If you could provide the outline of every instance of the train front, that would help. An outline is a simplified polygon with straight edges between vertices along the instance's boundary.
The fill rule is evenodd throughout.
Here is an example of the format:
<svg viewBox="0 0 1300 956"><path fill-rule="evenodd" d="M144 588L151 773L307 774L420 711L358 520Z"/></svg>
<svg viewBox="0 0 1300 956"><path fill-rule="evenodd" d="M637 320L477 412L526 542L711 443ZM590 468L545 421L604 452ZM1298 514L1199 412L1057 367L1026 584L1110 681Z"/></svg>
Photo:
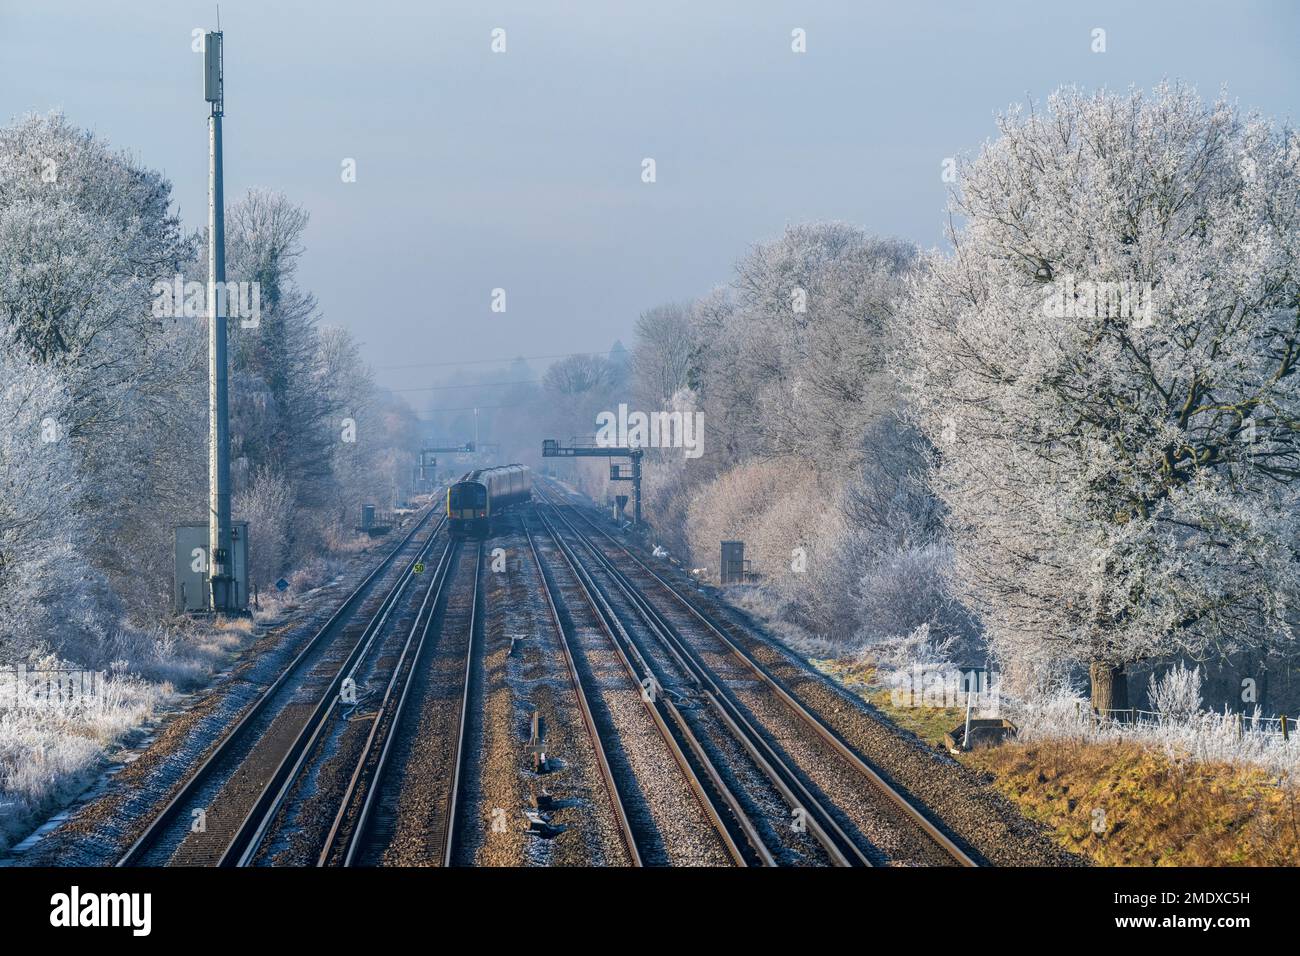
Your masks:
<svg viewBox="0 0 1300 956"><path fill-rule="evenodd" d="M475 480L462 480L451 484L448 490L447 511L449 531L455 537L486 536L489 522L488 509L488 488L483 482Z"/></svg>

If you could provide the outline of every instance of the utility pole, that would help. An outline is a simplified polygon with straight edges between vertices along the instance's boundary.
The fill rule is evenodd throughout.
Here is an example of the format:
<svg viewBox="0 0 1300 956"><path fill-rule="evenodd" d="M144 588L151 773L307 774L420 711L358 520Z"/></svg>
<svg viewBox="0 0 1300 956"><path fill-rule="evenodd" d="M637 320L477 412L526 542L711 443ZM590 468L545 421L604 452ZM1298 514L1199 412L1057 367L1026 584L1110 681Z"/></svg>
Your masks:
<svg viewBox="0 0 1300 956"><path fill-rule="evenodd" d="M232 593L231 552L232 548L228 408L227 307L225 292L224 212L222 154L222 125L223 108L222 31L206 33L204 50L205 70L205 100L210 104L209 129L209 199L208 300L209 322L209 578L213 612L219 612L238 608L238 597Z"/></svg>

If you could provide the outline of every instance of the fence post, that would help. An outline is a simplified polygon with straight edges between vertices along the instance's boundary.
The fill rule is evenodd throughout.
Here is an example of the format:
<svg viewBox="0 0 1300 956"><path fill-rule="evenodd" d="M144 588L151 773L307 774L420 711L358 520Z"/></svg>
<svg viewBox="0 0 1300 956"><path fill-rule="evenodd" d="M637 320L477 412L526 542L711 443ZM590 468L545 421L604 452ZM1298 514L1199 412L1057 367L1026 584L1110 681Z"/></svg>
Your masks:
<svg viewBox="0 0 1300 956"><path fill-rule="evenodd" d="M1281 730L1284 741L1289 739L1288 726L1288 720L1287 715L1283 714L1281 717Z"/></svg>
<svg viewBox="0 0 1300 956"><path fill-rule="evenodd" d="M1237 738L1239 741L1242 739L1244 730L1244 717L1242 713L1237 713Z"/></svg>

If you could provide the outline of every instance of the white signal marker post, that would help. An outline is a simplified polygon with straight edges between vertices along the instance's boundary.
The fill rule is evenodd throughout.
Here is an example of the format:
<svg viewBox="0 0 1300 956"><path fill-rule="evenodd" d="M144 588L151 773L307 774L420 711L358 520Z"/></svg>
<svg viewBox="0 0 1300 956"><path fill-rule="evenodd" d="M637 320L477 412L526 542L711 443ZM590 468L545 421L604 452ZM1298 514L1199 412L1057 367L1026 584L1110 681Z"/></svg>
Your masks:
<svg viewBox="0 0 1300 956"><path fill-rule="evenodd" d="M204 49L204 77L205 99L211 106L209 121L209 240L208 263L209 359L209 536L208 566L212 611L219 612L237 610L242 603L234 592L234 580L231 571L232 548L228 408L227 310L225 297L224 214L221 124L223 109L222 32L206 33Z"/></svg>

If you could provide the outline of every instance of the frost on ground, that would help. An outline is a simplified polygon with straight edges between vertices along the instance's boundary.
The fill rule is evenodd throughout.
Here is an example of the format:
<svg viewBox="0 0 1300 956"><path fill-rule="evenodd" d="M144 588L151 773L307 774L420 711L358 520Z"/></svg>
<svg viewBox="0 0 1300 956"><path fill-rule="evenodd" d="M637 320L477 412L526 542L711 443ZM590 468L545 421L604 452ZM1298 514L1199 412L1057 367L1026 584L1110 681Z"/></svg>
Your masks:
<svg viewBox="0 0 1300 956"><path fill-rule="evenodd" d="M200 686L251 633L251 623L207 626L172 619L173 523L202 514L206 483L206 389L200 388L208 345L204 323L159 300L158 287L204 275L201 238L178 219L166 177L55 112L0 126L0 589L0 667L74 667L108 674L102 695L72 707L0 702L0 848L92 778L104 752L180 690ZM249 579L269 616L296 598L275 594L275 581L290 578L289 596L305 591L304 578L319 580L318 554L343 558L366 546L354 532L365 503L390 512L408 498L410 463L421 437L414 408L378 387L355 339L341 327L326 324L313 296L296 279L309 214L282 195L256 189L226 205L227 268L230 281L254 281L278 291L264 299L260 327L275 329L275 348L239 323L231 323L230 366L233 519L249 521ZM44 158L58 157L57 177L32 176Z"/></svg>
<svg viewBox="0 0 1300 956"><path fill-rule="evenodd" d="M1027 817L1049 828L1057 843L1102 865L1168 865L1185 866L1296 865L1300 858L1295 822L1300 793L1296 771L1300 747L1290 733L1284 740L1278 720L1202 710L1200 706L1200 670L1179 666L1154 680L1147 697L1164 713L1138 712L1138 723L1091 720L1089 699L1075 688L1063 687L1032 706L1017 698L1001 697L1000 712L1020 728L1016 738L1002 746L963 754L960 759L967 767L990 775L995 787ZM909 654L921 665L936 665L936 645L921 633L883 642L883 646L831 644L770 616L780 603L756 587L727 591L772 633L824 673L898 725L934 747L963 722L961 706L897 705L892 677L907 677Z"/></svg>
<svg viewBox="0 0 1300 956"><path fill-rule="evenodd" d="M1016 724L1018 740L1028 743L1043 741L1103 745L1124 743L1159 752L1171 761L1259 768L1284 780L1300 771L1300 744L1290 723L1284 732L1282 718L1265 715L1257 705L1251 714L1201 709L1201 668L1188 668L1182 662L1158 677L1152 674L1147 691L1152 708L1117 712L1104 719L1094 714L1087 696L1068 684L1028 700L1003 695L1001 712Z"/></svg>
<svg viewBox="0 0 1300 956"><path fill-rule="evenodd" d="M1059 741L1097 744L1128 743L1158 751L1171 760L1258 768L1287 779L1300 773L1300 743L1292 720L1284 737L1280 719L1263 714L1258 707L1249 715L1201 709L1201 670L1180 664L1159 677L1153 675L1147 692L1153 708L1106 720L1093 717L1088 697L1069 684L1031 701L999 691L1000 714L1016 724L1018 739L1024 742ZM761 622L767 631L833 679L899 718L887 704L892 686L916 667L960 669L948 656L952 641L936 637L925 624L906 635L870 640L834 640L817 635L785 619L781 599L761 586L740 586L727 589L726 598ZM931 723L918 719L901 721L910 729L918 729Z"/></svg>
<svg viewBox="0 0 1300 956"><path fill-rule="evenodd" d="M1225 710L1221 713L1199 710L1183 713L1137 712L1138 722L1093 719L1087 698L1064 690L1057 695L1032 704L1012 700L1003 705L1005 713L1018 727L1018 738L1024 741L1059 740L1093 743L1129 742L1163 752L1169 759L1259 767L1269 772L1288 777L1300 771L1300 744L1293 732L1283 736L1279 720L1262 715L1257 707L1252 715L1244 716Z"/></svg>
<svg viewBox="0 0 1300 956"><path fill-rule="evenodd" d="M171 685L153 683L132 677L110 677L104 682L102 695L77 703L45 702L24 709L0 705L0 848L5 849L32 829L47 814L73 798L94 779L106 750L148 718L171 691ZM7 684L0 678L0 694L11 700L17 690L11 677Z"/></svg>
<svg viewBox="0 0 1300 956"><path fill-rule="evenodd" d="M180 693L203 684L253 630L250 620L187 626L184 631L155 628L147 631L121 630L109 634L105 646L116 654L103 670L71 668L66 660L49 655L12 669L0 670L0 850L7 849L54 811L74 798L104 769L106 755ZM50 693L46 684L60 668L68 688L62 693Z"/></svg>
<svg viewBox="0 0 1300 956"><path fill-rule="evenodd" d="M265 627L274 624L312 592L335 579L345 565L345 557L315 560L292 575L289 590L262 599L254 617L213 622L185 621L171 627L99 629L91 636L102 654L88 670L75 669L78 675L95 672L92 693L67 693L61 701L31 687L39 675L74 670L68 659L49 653L21 664L24 679L20 686L17 668L0 668L0 851L4 851L35 829L42 821L77 797L106 767L110 753L127 742L130 734L158 715L182 693L203 688Z"/></svg>

